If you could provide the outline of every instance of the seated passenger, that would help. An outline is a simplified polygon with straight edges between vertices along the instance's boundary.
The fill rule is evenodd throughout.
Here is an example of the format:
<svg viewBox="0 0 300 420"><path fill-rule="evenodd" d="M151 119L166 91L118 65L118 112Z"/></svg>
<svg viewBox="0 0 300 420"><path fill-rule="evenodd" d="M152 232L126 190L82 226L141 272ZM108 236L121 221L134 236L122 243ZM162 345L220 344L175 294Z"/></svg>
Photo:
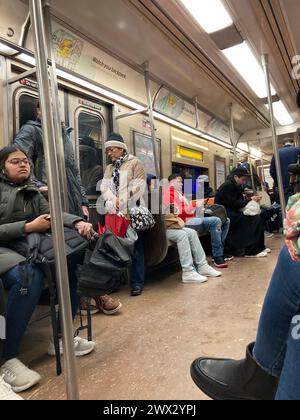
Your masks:
<svg viewBox="0 0 300 420"><path fill-rule="evenodd" d="M31 169L29 160L27 155L16 146L3 148L0 153L0 194L1 198L0 207L0 274L5 289L9 291L7 302L6 325L6 337L2 357L4 361L0 369L0 376L4 375L5 382L12 386L13 391L18 392L24 391L39 382L41 378L39 374L29 369L17 358L21 341L28 324L41 295L44 284L44 275L40 268L33 263L27 263L24 257L10 249L10 244L29 233L38 232L47 232L51 227L48 204L35 185L31 183ZM75 317L79 301L76 291L77 287L76 268L76 263L71 261L68 265L69 272L70 292L73 319ZM64 214L64 226L74 227L82 236L89 238L92 225L83 221L81 217ZM95 348L95 344L76 336L74 340L75 354L79 356L90 353ZM25 271L31 281L25 293L23 287L24 276L21 275ZM48 351L49 355L55 355L54 345L51 340Z"/></svg>
<svg viewBox="0 0 300 420"><path fill-rule="evenodd" d="M265 248L264 226L260 215L254 216L245 216L242 210L247 206L248 202L243 194L243 187L247 182L250 176L246 169L239 167L232 171L228 179L219 189L216 194L215 200L216 204L222 205L226 208L227 214L230 220L230 229L226 240L226 244L232 253L241 252L247 257L256 258L266 257L270 250ZM260 197L252 195L251 200L260 202Z"/></svg>
<svg viewBox="0 0 300 420"><path fill-rule="evenodd" d="M204 217L204 213L203 201L199 200L195 203L190 204L183 194L182 192L183 186L183 180L181 176L177 174L174 174L169 177L170 187L164 191L163 200L165 206L174 205L178 210L179 216L185 223L186 228L193 229L200 233L209 232L211 236L212 249L213 253L214 265L218 268L226 268L228 265L225 260L224 251L224 246L230 225L230 220L228 219L226 223L222 225L221 219L217 217ZM228 260L232 259L232 256L225 256ZM203 211L198 211L202 209Z"/></svg>
<svg viewBox="0 0 300 420"><path fill-rule="evenodd" d="M177 244L178 251L183 273L182 278L182 283L202 283L207 281L207 277L220 277L222 274L211 267L207 264L206 256L196 231L185 227L185 223L181 216L174 200L170 199L170 188L173 193L175 188L172 186L164 191L163 196L164 213L166 214L165 219L167 230L167 239ZM178 179L178 184L182 183L182 178L177 175L175 179ZM172 175L170 178L172 184Z"/></svg>

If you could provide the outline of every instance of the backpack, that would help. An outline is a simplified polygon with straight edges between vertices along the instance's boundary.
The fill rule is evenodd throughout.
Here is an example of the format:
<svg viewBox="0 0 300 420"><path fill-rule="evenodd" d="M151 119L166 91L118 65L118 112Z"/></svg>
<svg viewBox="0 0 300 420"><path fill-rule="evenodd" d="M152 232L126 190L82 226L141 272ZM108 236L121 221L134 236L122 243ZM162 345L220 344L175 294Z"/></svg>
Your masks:
<svg viewBox="0 0 300 420"><path fill-rule="evenodd" d="M45 233L31 233L21 240L15 241L9 245L9 248L24 256L27 260L27 262L39 264L54 264L55 260L53 242L53 238L51 232ZM64 227L65 243L65 252L67 257L73 255L82 253L88 247L88 241L79 234L74 228Z"/></svg>
<svg viewBox="0 0 300 420"><path fill-rule="evenodd" d="M110 293L116 290L120 285L122 276L131 265L134 251L135 240L125 238L121 238L115 235L108 229L98 239L93 250L87 250L85 254L85 259L83 265L79 265L77 271L78 285L77 294L82 297L92 297Z"/></svg>
<svg viewBox="0 0 300 420"><path fill-rule="evenodd" d="M32 282L33 276L31 263L40 264L42 269L45 273L49 272L50 268L55 262L52 234L50 233L31 233L24 238L10 243L8 247L26 258L25 262L19 264L19 273L21 280L21 293L25 295L28 293L28 289ZM88 241L79 234L74 228L64 227L65 241L65 252L67 257L78 254L79 256L88 247Z"/></svg>

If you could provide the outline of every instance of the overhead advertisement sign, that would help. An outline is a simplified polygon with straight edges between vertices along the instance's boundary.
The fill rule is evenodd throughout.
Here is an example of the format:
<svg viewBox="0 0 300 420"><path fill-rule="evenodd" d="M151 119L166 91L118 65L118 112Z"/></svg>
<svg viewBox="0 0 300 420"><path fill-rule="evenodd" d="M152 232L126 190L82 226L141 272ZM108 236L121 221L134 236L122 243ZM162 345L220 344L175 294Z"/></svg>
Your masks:
<svg viewBox="0 0 300 420"><path fill-rule="evenodd" d="M196 123L195 108L194 106L188 103L178 96L167 89L163 87L160 90L155 100L154 107L155 111L162 113L162 114L195 128Z"/></svg>
<svg viewBox="0 0 300 420"><path fill-rule="evenodd" d="M130 98L134 96L134 100L144 103L146 102L146 97L145 84L143 75L137 72L95 46L84 40L70 30L65 28L55 21L52 21L52 40L56 63L66 69L74 72L98 83L112 90Z"/></svg>
<svg viewBox="0 0 300 420"><path fill-rule="evenodd" d="M159 91L155 100L154 107L155 110L175 120L194 128L196 127L196 113L195 106L185 101L177 95L173 93L163 86ZM198 109L198 128L199 130L225 142L231 145L229 127L216 118ZM239 137L237 133L237 138Z"/></svg>
<svg viewBox="0 0 300 420"><path fill-rule="evenodd" d="M67 69L85 77L111 90L142 104L146 104L147 101L144 76L127 65L116 59L97 47L83 39L70 30L65 28L54 20L52 23L52 39L55 58L57 64ZM190 127L195 128L197 120L195 106L191 103L184 100L164 86L159 89L159 85L155 82L151 82L151 92L153 96L158 91L154 103L154 109L158 112ZM216 118L202 111L198 110L198 118L199 124L198 129L230 144L229 128ZM200 104L202 98L198 98Z"/></svg>

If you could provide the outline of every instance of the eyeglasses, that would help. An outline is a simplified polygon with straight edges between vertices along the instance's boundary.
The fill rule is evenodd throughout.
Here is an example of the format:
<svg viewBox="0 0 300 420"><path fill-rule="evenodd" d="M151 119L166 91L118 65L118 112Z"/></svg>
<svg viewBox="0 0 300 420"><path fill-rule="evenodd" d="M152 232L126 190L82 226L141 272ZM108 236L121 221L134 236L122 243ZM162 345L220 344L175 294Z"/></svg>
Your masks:
<svg viewBox="0 0 300 420"><path fill-rule="evenodd" d="M28 158L22 158L24 159L19 158L15 158L10 160L7 162L15 166L19 165L17 166L19 166L23 164L25 165L29 165L30 163Z"/></svg>
<svg viewBox="0 0 300 420"><path fill-rule="evenodd" d="M107 148L106 150L106 154L112 153L117 149L115 148Z"/></svg>

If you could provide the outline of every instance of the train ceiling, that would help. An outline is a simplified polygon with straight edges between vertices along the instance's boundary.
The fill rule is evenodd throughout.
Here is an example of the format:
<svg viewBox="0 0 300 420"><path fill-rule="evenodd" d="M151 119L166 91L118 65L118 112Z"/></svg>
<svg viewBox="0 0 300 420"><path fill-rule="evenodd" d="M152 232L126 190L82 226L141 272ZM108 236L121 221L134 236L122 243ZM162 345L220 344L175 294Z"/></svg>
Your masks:
<svg viewBox="0 0 300 420"><path fill-rule="evenodd" d="M235 128L242 134L252 131L266 128L269 122L267 108L236 72L224 56L219 44L227 41L225 32L217 40L206 33L184 8L180 0L87 0L75 0L69 1L51 0L51 7L54 15L65 20L74 28L124 61L141 70L144 62L149 61L151 73L156 79L165 83L183 96L191 100L196 97L203 108L228 123L229 118L228 105L234 103ZM277 93L287 107L294 121L300 121L300 114L296 106L296 97L300 84L292 76L292 60L300 50L299 22L300 8L300 0L223 0L224 4L230 13L238 33L241 37L249 42L259 58L262 53L268 53L270 57L270 68L272 81Z"/></svg>

